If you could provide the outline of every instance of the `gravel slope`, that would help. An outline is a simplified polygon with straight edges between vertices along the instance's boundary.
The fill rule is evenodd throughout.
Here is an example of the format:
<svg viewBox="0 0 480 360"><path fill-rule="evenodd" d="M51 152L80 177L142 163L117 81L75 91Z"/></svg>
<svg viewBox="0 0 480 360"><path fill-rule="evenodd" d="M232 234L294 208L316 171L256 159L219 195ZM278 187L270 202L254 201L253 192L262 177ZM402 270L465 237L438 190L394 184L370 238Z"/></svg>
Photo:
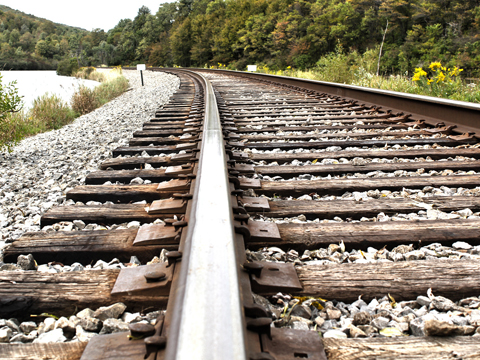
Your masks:
<svg viewBox="0 0 480 360"><path fill-rule="evenodd" d="M100 163L111 156L111 150L126 144L134 131L139 129L143 123L153 116L156 108L168 101L169 96L179 87L179 79L173 75L151 72L144 72L145 87L141 86L139 72L124 69L124 76L128 79L133 89L93 112L83 116L63 128L34 136L23 140L10 154L6 153L0 154L0 262L2 258L1 248L27 231L40 231L39 222L42 214L51 207L61 204L65 201L65 193L72 188L83 183L87 174L97 170Z"/></svg>

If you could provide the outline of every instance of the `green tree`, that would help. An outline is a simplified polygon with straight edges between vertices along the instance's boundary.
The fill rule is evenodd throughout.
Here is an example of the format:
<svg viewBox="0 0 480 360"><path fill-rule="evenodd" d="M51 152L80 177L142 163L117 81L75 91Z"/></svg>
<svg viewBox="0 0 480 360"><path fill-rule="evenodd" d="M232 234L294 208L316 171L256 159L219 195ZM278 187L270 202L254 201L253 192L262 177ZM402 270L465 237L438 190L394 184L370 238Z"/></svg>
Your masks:
<svg viewBox="0 0 480 360"><path fill-rule="evenodd" d="M35 48L35 52L40 56L47 58L53 58L53 56L57 53L56 44L57 43L53 42L49 39L45 40L42 40L38 41Z"/></svg>
<svg viewBox="0 0 480 360"><path fill-rule="evenodd" d="M16 29L15 29L10 33L9 44L13 47L17 47L19 43L20 37L20 32Z"/></svg>
<svg viewBox="0 0 480 360"><path fill-rule="evenodd" d="M27 32L20 36L19 43L23 50L27 52L33 52L35 47L35 40L33 36L30 32Z"/></svg>
<svg viewBox="0 0 480 360"><path fill-rule="evenodd" d="M171 34L170 43L172 54L174 64L180 66L187 67L191 65L191 51L193 43L191 20L187 17L182 23L174 27Z"/></svg>

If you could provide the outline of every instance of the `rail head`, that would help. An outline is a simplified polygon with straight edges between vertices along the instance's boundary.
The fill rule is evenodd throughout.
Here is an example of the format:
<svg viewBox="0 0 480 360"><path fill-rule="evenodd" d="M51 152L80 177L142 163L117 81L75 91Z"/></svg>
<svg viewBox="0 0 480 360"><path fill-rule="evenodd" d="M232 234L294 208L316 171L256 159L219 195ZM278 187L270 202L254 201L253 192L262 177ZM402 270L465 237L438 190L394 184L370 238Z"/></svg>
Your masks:
<svg viewBox="0 0 480 360"><path fill-rule="evenodd" d="M223 359L246 360L244 325L238 278L238 264L236 260L232 207L230 203L230 192L222 130L215 95L210 82L201 76L205 89L205 117L199 163L195 186L192 211L189 222L187 240L183 249L182 264L178 282L172 316L175 320L169 331L169 339L166 351L166 359L184 360L197 359Z"/></svg>

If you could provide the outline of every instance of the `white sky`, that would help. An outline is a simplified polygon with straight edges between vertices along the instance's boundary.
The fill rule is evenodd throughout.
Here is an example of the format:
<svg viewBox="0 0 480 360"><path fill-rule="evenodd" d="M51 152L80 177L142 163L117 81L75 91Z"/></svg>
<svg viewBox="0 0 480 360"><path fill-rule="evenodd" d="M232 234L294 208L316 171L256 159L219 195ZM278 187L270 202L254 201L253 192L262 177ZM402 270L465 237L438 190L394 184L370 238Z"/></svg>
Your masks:
<svg viewBox="0 0 480 360"><path fill-rule="evenodd" d="M97 28L107 31L116 26L121 19L129 18L132 19L137 15L139 8L145 5L150 9L152 14L156 14L160 4L176 0L128 0L117 2L102 0L82 0L78 1L58 0L0 0L0 4L25 13L50 20L56 23L82 28L90 31Z"/></svg>

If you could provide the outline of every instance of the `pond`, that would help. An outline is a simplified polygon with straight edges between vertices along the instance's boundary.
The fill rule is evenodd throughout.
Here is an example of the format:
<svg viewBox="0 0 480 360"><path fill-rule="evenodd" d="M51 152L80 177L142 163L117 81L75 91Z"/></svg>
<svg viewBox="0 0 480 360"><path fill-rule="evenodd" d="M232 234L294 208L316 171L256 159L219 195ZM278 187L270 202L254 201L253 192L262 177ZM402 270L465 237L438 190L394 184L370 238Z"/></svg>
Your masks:
<svg viewBox="0 0 480 360"><path fill-rule="evenodd" d="M99 82L89 80L77 79L72 77L58 76L55 71L0 71L3 78L2 82L4 86L12 81L17 81L16 87L17 87L21 96L23 96L24 108L25 110L31 108L35 99L47 93L51 95L55 94L69 104L71 98L75 91L81 85L93 88L99 84Z"/></svg>

